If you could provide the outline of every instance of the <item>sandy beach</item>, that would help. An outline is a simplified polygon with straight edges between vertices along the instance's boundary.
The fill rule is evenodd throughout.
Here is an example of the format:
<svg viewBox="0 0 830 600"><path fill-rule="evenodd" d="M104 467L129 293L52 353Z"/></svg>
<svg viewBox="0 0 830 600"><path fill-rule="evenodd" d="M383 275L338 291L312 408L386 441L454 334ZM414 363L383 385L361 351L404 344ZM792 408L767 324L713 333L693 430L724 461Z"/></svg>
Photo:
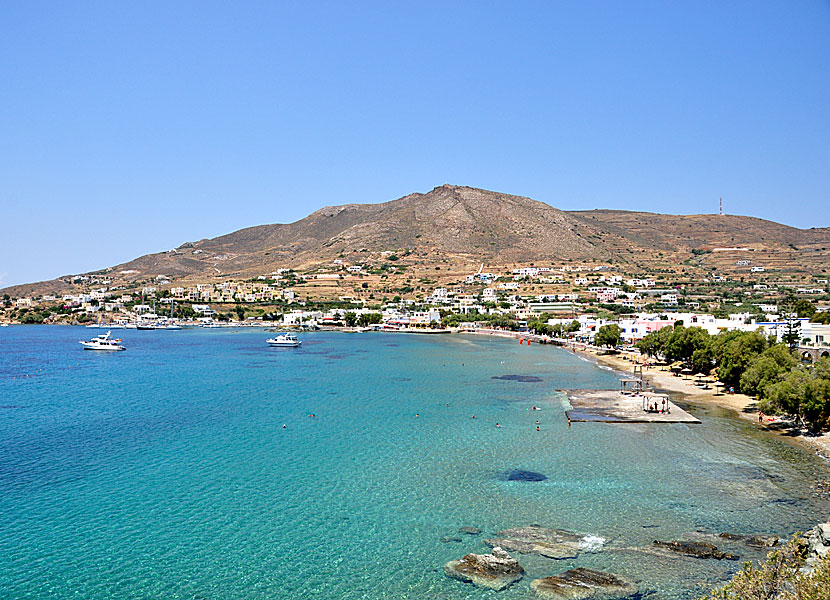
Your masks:
<svg viewBox="0 0 830 600"><path fill-rule="evenodd" d="M803 444L830 459L830 433L825 433L819 436L791 435L783 435L793 430L784 419L765 415L763 421L759 421L755 398L743 394L719 392L714 386L710 389L704 389L694 384L695 378L677 376L664 366L645 366L643 371L646 378L654 388L683 396L682 400L689 403L716 406L733 411L739 417L752 422L785 440ZM603 350L580 343L569 343L565 348L576 353L593 358L599 363L610 367L620 372L631 375L635 364L639 364L639 355L622 354L606 355Z"/></svg>

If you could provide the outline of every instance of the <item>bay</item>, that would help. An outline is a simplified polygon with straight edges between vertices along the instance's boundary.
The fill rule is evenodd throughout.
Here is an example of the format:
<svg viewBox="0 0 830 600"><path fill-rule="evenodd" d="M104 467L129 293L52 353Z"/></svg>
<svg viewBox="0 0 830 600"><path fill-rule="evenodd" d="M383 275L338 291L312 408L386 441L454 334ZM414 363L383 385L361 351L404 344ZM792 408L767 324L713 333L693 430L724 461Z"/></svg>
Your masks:
<svg viewBox="0 0 830 600"><path fill-rule="evenodd" d="M498 598L528 598L528 581L581 565L608 570L639 579L641 589L665 598L695 598L741 566L734 562L658 558L638 551L657 539L679 539L696 532L775 533L786 537L830 516L830 503L810 491L813 483L827 478L826 466L810 453L765 434L720 410L690 408L702 425L566 423L561 388L617 388L618 376L563 350L475 336L319 333L303 334L300 349L268 348L266 331L250 329L159 331L114 330L129 350L106 355L82 350L78 342L99 332L88 328L4 327L0 337L0 598L375 598L464 599L496 597L492 593L446 578L441 565L466 553L488 551L482 540L507 527L537 524L605 538L604 551L562 561L518 555L528 574ZM544 481L509 481L508 474L516 468L543 474ZM482 535L459 534L462 526L481 528Z"/></svg>

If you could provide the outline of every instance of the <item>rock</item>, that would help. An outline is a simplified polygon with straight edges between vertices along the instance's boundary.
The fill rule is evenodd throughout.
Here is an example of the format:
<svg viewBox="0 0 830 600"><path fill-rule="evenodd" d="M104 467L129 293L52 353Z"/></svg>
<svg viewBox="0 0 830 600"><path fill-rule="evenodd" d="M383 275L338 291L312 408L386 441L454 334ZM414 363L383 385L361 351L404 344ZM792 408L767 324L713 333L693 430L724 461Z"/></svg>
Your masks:
<svg viewBox="0 0 830 600"><path fill-rule="evenodd" d="M461 543L462 539L458 537L455 537L445 536L441 538L441 542L446 543Z"/></svg>
<svg viewBox="0 0 830 600"><path fill-rule="evenodd" d="M613 574L581 567L550 577L533 580L529 586L537 597L556 600L578 600L589 599L603 600L615 598L625 598L639 594L635 583L623 577Z"/></svg>
<svg viewBox="0 0 830 600"><path fill-rule="evenodd" d="M540 473L519 469L515 469L507 473L507 481L521 481L534 482L543 481L547 479L545 475Z"/></svg>
<svg viewBox="0 0 830 600"><path fill-rule="evenodd" d="M718 537L732 541L738 541L755 548L770 548L776 546L779 542L779 537L772 535L746 535L727 533L720 533Z"/></svg>
<svg viewBox="0 0 830 600"><path fill-rule="evenodd" d="M655 547L666 549L676 553L697 558L710 559L708 558L718 559L737 560L738 556L720 551L715 545L703 542L675 541L659 541L655 540L653 543Z"/></svg>
<svg viewBox="0 0 830 600"><path fill-rule="evenodd" d="M494 547L492 554L468 554L458 560L448 562L444 567L444 571L447 576L482 587L495 590L503 590L520 579L525 571L519 563L500 547Z"/></svg>
<svg viewBox="0 0 830 600"><path fill-rule="evenodd" d="M481 529L476 527L460 527L458 531L459 533L471 535L477 535L481 533Z"/></svg>
<svg viewBox="0 0 830 600"><path fill-rule="evenodd" d="M519 375L514 375L510 375L492 376L491 379L523 382L530 383L537 382L541 382L544 380L540 377L535 376Z"/></svg>
<svg viewBox="0 0 830 600"><path fill-rule="evenodd" d="M497 538L484 540L486 544L492 547L497 546L525 554L537 554L548 558L559 559L574 558L579 554L581 542L584 538L578 534L562 530L544 528L535 526L508 529L497 533Z"/></svg>
<svg viewBox="0 0 830 600"><path fill-rule="evenodd" d="M807 557L805 561L805 565L801 570L807 573L811 573L815 568L820 558L830 556L830 522L826 522L818 525L805 533L804 538L807 548Z"/></svg>

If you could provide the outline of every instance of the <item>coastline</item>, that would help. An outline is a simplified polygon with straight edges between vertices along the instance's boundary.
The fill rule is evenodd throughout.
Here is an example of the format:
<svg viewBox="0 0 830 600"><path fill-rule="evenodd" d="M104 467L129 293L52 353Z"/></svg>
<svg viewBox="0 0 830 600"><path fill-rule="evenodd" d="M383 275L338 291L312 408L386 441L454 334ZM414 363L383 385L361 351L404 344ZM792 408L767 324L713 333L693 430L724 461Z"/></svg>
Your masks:
<svg viewBox="0 0 830 600"><path fill-rule="evenodd" d="M763 423L759 424L755 398L739 393L717 393L715 389L706 390L694 385L692 378L678 377L664 368L652 366L645 366L643 373L656 389L682 396L682 401L691 404L714 406L732 411L741 419L751 422L761 429L786 441L798 444L815 452L825 459L830 459L830 432L818 436L792 435L792 430L787 421L777 417L766 417ZM571 343L563 347L573 353L592 358L598 363L612 368L616 371L630 376L634 363L621 355L605 355L596 349L581 343Z"/></svg>
<svg viewBox="0 0 830 600"><path fill-rule="evenodd" d="M656 390L680 396L684 403L722 408L731 411L739 418L751 422L760 429L780 439L816 453L821 458L830 461L830 431L818 436L809 436L802 434L793 435L794 428L785 420L777 417L766 417L763 423L759 424L755 398L739 393L719 393L714 389L706 390L694 385L691 378L678 377L661 367L646 366L643 373ZM577 355L589 358L623 375L631 376L634 362L622 354L612 355L603 354L599 349L583 343L570 341L556 345ZM525 333L499 330L481 329L455 332L506 338L522 339L538 343L549 344L549 340L540 336Z"/></svg>

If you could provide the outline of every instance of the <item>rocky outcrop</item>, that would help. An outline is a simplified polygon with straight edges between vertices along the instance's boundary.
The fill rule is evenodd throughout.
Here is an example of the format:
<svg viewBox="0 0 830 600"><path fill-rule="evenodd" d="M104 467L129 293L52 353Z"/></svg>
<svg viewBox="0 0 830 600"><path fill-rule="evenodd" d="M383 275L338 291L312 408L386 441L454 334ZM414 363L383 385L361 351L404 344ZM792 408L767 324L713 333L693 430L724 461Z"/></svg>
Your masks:
<svg viewBox="0 0 830 600"><path fill-rule="evenodd" d="M459 533L471 535L478 535L481 533L481 529L477 527L472 527L467 526L463 527L460 527L458 531Z"/></svg>
<svg viewBox="0 0 830 600"><path fill-rule="evenodd" d="M525 571L517 561L501 548L494 547L492 554L467 554L459 560L450 561L443 567L446 575L464 582L495 590L503 590L520 579Z"/></svg>
<svg viewBox="0 0 830 600"><path fill-rule="evenodd" d="M830 550L830 522L826 522L818 525L805 533L804 538L807 548L807 557L805 561L804 571L810 573L815 568L817 561L821 558L827 557Z"/></svg>
<svg viewBox="0 0 830 600"><path fill-rule="evenodd" d="M736 560L739 558L735 555L721 551L715 545L703 542L677 541L662 541L654 540L653 545L659 548L668 550L682 555L705 559L719 559Z"/></svg>
<svg viewBox="0 0 830 600"><path fill-rule="evenodd" d="M731 541L737 541L754 548L768 548L775 547L779 542L779 537L774 535L746 535L727 533L720 533L718 537Z"/></svg>
<svg viewBox="0 0 830 600"><path fill-rule="evenodd" d="M508 529L497 533L498 537L484 540L486 544L492 547L498 546L511 551L515 551L525 554L536 554L554 559L560 559L575 558L579 553L583 536L572 532L535 526Z"/></svg>
<svg viewBox="0 0 830 600"><path fill-rule="evenodd" d="M626 598L638 594L638 589L635 583L623 577L613 574L581 567L564 572L558 575L535 580L531 582L530 586L535 595L540 598L555 600L607 600L619 598Z"/></svg>

